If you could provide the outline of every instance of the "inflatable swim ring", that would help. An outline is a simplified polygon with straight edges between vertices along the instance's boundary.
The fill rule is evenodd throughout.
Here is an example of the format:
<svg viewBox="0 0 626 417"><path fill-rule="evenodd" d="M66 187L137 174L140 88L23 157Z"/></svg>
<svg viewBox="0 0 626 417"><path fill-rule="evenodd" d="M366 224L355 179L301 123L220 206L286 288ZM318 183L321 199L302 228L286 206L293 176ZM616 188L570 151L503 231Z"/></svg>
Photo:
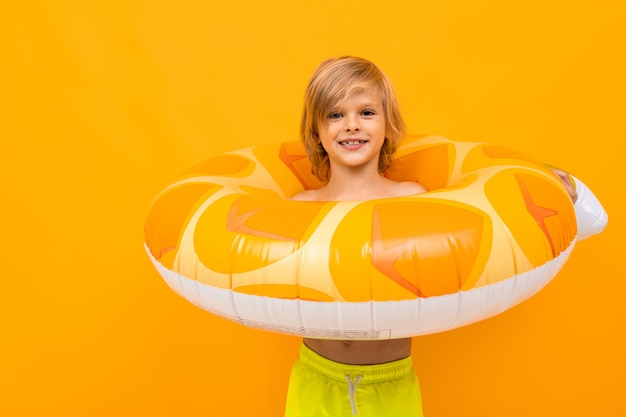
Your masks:
<svg viewBox="0 0 626 417"><path fill-rule="evenodd" d="M368 201L319 202L289 201L289 197L300 191L322 185L310 172L310 166L302 146L298 141L253 147L216 156L194 167L162 191L152 203L145 225L145 247L155 267L175 292L208 311L250 327L307 337L362 340L408 337L452 329L496 315L532 296L551 280L566 262L577 238L576 210L559 180L543 164L519 152L497 145L451 141L440 136L409 137L397 151L397 158L385 175L393 179L418 181L430 191L419 195ZM586 234L596 233L606 225L605 211L583 206L588 218Z"/></svg>

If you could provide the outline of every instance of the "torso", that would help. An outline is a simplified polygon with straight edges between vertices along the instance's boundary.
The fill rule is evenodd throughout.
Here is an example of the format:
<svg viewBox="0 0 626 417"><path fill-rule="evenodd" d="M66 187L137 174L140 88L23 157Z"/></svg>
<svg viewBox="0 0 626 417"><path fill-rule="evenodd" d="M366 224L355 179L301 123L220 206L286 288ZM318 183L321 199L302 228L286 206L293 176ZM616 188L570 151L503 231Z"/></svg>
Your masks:
<svg viewBox="0 0 626 417"><path fill-rule="evenodd" d="M403 339L378 340L374 341L348 341L334 340L312 339L304 339L305 345L318 354L326 358L340 363L360 365L368 365L386 363L402 359L410 356L412 339L408 338Z"/></svg>

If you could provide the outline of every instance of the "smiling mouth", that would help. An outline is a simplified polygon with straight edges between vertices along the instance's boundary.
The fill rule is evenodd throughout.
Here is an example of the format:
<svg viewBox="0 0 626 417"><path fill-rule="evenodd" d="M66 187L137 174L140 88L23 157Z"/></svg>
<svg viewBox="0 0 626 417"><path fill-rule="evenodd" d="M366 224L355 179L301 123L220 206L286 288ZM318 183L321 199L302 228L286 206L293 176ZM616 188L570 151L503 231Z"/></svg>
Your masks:
<svg viewBox="0 0 626 417"><path fill-rule="evenodd" d="M343 141L340 141L339 144L343 146L353 146L363 144L367 142L366 140L347 140Z"/></svg>

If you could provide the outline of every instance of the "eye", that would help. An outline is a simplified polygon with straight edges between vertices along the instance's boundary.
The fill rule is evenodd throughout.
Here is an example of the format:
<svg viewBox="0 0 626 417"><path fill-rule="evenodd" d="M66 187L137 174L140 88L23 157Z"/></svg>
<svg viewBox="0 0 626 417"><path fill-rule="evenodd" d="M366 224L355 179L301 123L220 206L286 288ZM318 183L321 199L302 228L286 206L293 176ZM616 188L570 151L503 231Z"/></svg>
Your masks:
<svg viewBox="0 0 626 417"><path fill-rule="evenodd" d="M327 118L333 120L339 119L343 117L343 115L339 112L332 112L328 114Z"/></svg>
<svg viewBox="0 0 626 417"><path fill-rule="evenodd" d="M376 113L372 110L364 110L360 113L364 116L374 116Z"/></svg>

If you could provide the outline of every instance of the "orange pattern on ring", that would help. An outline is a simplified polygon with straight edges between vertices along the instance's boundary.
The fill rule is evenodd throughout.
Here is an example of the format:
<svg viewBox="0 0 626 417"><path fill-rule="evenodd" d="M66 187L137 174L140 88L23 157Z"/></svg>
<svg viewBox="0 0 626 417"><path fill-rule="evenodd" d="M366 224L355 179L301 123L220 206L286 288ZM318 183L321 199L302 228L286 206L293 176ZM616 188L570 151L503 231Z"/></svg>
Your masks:
<svg viewBox="0 0 626 417"><path fill-rule="evenodd" d="M440 201L425 201L414 200L385 202L365 203L353 210L337 227L331 245L336 253L331 259L331 271L338 289L347 301L366 301L372 299L383 299L394 300L441 295L458 292L470 277L478 260L485 261L484 257L479 257L479 252L490 250L489 237L483 230L490 230L489 218L484 214L461 205L453 205ZM367 277L370 284L354 288L355 277ZM372 224L371 230L359 226L363 224ZM368 262L358 262L363 256L368 256ZM443 230L440 224L446 224L450 231ZM449 257L442 257L443 252L449 253ZM358 228L366 230L359 234Z"/></svg>
<svg viewBox="0 0 626 417"><path fill-rule="evenodd" d="M535 203L531 194L527 186L520 175L516 175L515 178L519 185L526 207L528 211L536 221L548 240L553 257L557 256L557 252L552 238L546 225L546 218L560 214L556 210L540 206Z"/></svg>
<svg viewBox="0 0 626 417"><path fill-rule="evenodd" d="M184 186L174 187L155 199L146 220L145 227L146 242L153 256L165 266L171 269L176 250L179 246L181 236L189 220L190 215L195 212L199 203L220 189L221 185L209 183L191 183Z"/></svg>
<svg viewBox="0 0 626 417"><path fill-rule="evenodd" d="M327 209L324 203L306 204L277 199L260 198L246 195L233 194L216 201L204 211L197 222L194 244L200 263L212 270L227 274L256 270L292 255L306 239L320 213Z"/></svg>

